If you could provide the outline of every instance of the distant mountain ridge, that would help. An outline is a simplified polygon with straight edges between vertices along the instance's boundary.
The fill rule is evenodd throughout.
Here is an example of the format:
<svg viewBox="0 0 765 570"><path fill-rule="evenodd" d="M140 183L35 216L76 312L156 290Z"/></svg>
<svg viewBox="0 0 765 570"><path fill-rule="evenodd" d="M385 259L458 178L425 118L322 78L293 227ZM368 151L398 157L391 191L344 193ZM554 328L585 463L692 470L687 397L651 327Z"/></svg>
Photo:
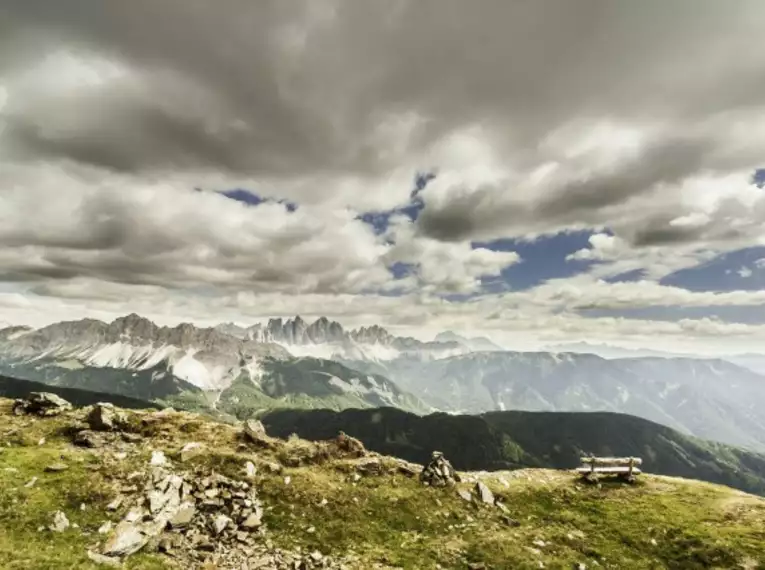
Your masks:
<svg viewBox="0 0 765 570"><path fill-rule="evenodd" d="M294 433L303 438L318 440L329 438L341 431L361 440L368 449L425 464L434 448L442 451L458 470L499 470L532 467L575 468L583 454L637 456L643 459L645 472L707 480L765 496L765 455L687 436L665 426L629 415L604 413L525 412L513 411L488 413L475 416L436 414L420 416L389 408L374 410L347 410L340 412L321 410L279 410L264 414L261 418L269 434L284 438Z"/></svg>
<svg viewBox="0 0 765 570"><path fill-rule="evenodd" d="M383 327L376 325L347 330L338 322L321 317L310 323L299 316L290 319L274 318L263 324L259 323L249 327L241 327L232 323L226 323L216 326L217 330L240 338L265 343L275 343L283 345L294 354L302 356L315 356L327 358L357 358L367 360L388 360L403 355L415 356L429 359L468 352L472 349L467 343L454 339L437 339L433 341L423 341L410 337L402 337L393 335Z"/></svg>
<svg viewBox="0 0 765 570"><path fill-rule="evenodd" d="M332 361L313 358L294 357L282 346L273 342L238 338L214 328L199 328L187 323L172 327L160 327L148 319L132 314L107 323L92 319L57 323L40 329L18 328L0 330L0 373L50 385L111 393L203 411L217 411L243 416L248 414L240 400L245 400L253 409L291 406L295 407L341 409L347 407L396 406L412 411L425 412L433 409L380 375L362 373Z"/></svg>
<svg viewBox="0 0 765 570"><path fill-rule="evenodd" d="M555 411L608 411L631 414L701 437L765 451L765 377L721 359L646 358L606 359L590 354L503 351L499 352L477 352L430 361L402 358L384 362L346 361L353 368L384 375L437 409L460 413L479 413L502 410Z"/></svg>

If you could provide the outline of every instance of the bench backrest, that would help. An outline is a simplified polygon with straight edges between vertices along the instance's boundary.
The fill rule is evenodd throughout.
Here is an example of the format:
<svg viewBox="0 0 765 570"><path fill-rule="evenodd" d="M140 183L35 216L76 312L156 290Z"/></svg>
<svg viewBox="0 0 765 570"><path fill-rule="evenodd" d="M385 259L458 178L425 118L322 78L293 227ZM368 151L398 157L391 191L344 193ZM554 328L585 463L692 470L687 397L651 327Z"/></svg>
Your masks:
<svg viewBox="0 0 765 570"><path fill-rule="evenodd" d="M582 464L594 466L637 466L642 464L642 459L638 457L582 457L581 460Z"/></svg>

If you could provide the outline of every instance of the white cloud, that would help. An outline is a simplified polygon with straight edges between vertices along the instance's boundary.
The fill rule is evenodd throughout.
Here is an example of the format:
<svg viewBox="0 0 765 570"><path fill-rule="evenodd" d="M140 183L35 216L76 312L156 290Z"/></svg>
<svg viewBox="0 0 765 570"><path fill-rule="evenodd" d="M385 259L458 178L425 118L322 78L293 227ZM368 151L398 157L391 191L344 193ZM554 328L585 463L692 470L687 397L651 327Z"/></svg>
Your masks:
<svg viewBox="0 0 765 570"><path fill-rule="evenodd" d="M104 11L92 0L77 0L69 10L42 10L27 1L6 6L0 26L0 283L3 320L35 321L137 311L158 319L239 320L279 314L327 314L353 323L378 321L415 332L440 326L501 331L515 339L625 336L678 343L762 335L758 327L700 319L672 323L583 317L582 308L751 306L763 302L762 292L696 292L658 285L659 278L731 250L765 244L765 191L749 180L765 145L762 68L765 63L765 42L759 25L765 9L761 1L740 2L735 11L720 2L680 0L671 10L656 0L609 6L596 2L491 3L477 7L458 1L402 0L393 7L372 2L296 1L265 5L237 0L223 7L193 0L133 0ZM520 291L449 303L444 293L479 294L482 279L498 279L504 269L521 261L516 253L473 248L473 240L542 235L571 230L593 231L589 245L566 258L594 262L586 274ZM399 217L382 236L357 219L360 213L405 205L417 171L436 171L439 175L419 194L425 207L417 223ZM249 208L211 191L240 187L300 203L294 214L276 202ZM645 280L635 283L607 283L606 278L640 269ZM412 266L409 276L395 281L388 268L396 263ZM688 67L688 52L705 65Z"/></svg>
<svg viewBox="0 0 765 570"><path fill-rule="evenodd" d="M743 266L737 271L737 272L739 276L743 278L747 278L752 276L753 272L749 267Z"/></svg>

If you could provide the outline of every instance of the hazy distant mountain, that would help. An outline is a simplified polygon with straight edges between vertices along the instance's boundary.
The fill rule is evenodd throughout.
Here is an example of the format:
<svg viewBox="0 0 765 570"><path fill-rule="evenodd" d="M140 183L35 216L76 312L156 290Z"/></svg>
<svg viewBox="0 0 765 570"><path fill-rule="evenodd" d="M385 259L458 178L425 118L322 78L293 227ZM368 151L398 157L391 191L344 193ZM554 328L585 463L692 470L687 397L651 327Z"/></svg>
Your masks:
<svg viewBox="0 0 765 570"><path fill-rule="evenodd" d="M435 342L446 343L456 343L465 347L471 351L503 351L505 349L485 337L478 337L468 338L457 334L451 331L444 331L435 336Z"/></svg>
<svg viewBox="0 0 765 570"><path fill-rule="evenodd" d="M697 436L758 449L765 449L765 377L723 360L651 358L605 359L592 354L556 353L483 352L457 356L427 362L403 358L383 363L347 362L350 366L384 375L439 410L467 413L478 413L496 410L580 411L613 411L639 416Z"/></svg>
<svg viewBox="0 0 765 570"><path fill-rule="evenodd" d="M698 357L698 355L660 351L644 348L638 348L634 349L605 344L582 342L575 343L565 343L552 345L545 347L544 351L560 353L594 354L601 357L610 359L617 358L627 358L658 357L671 358L684 357L691 358Z"/></svg>
<svg viewBox="0 0 765 570"><path fill-rule="evenodd" d="M294 319L271 319L265 324L257 324L247 328L241 327L232 323L223 323L215 329L242 339L248 339L263 343L275 343L285 347L294 355L327 358L337 358L356 359L373 361L388 360L404 355L425 359L431 359L474 351L468 344L457 340L438 340L431 342L424 342L411 337L401 337L390 334L386 329L378 325L374 325L346 331L340 323L321 317L310 324L297 315ZM490 342L486 339L475 339L479 342Z"/></svg>

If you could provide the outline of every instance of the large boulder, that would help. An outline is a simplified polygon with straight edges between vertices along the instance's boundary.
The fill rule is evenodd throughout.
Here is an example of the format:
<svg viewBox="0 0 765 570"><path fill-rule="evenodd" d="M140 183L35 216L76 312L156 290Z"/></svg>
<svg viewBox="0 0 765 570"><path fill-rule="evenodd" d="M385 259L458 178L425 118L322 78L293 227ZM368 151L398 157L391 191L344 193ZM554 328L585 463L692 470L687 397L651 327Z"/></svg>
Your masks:
<svg viewBox="0 0 765 570"><path fill-rule="evenodd" d="M265 428L261 422L253 419L245 420L244 427L244 434L247 440L264 447L270 447L272 443L270 438L267 434Z"/></svg>
<svg viewBox="0 0 765 570"><path fill-rule="evenodd" d="M90 428L95 431L111 431L121 429L127 426L127 415L110 403L96 403L87 417L87 422Z"/></svg>
<svg viewBox="0 0 765 570"><path fill-rule="evenodd" d="M13 412L18 415L25 414L34 414L42 416L54 416L72 409L72 405L67 401L54 393L42 392L31 392L26 400L20 398L14 402L13 408Z"/></svg>

